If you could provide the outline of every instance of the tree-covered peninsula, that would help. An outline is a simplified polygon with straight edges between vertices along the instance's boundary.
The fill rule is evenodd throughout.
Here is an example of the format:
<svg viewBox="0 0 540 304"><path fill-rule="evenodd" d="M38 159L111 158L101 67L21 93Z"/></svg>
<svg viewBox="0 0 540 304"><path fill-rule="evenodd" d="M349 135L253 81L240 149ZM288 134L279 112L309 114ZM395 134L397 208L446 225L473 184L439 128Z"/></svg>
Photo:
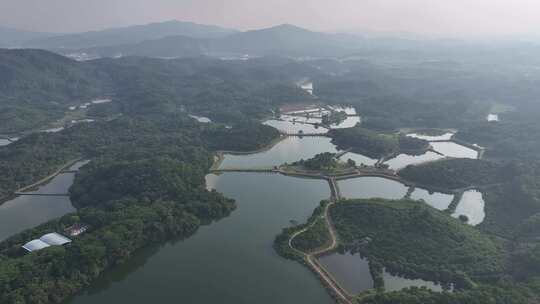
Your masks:
<svg viewBox="0 0 540 304"><path fill-rule="evenodd" d="M412 155L425 153L430 147L429 142L420 139L409 137L395 133L379 132L357 126L353 128L331 130L328 134L332 139L332 142L341 149L351 149L355 152L365 155L372 158L379 158L389 156L398 153L412 154Z"/></svg>

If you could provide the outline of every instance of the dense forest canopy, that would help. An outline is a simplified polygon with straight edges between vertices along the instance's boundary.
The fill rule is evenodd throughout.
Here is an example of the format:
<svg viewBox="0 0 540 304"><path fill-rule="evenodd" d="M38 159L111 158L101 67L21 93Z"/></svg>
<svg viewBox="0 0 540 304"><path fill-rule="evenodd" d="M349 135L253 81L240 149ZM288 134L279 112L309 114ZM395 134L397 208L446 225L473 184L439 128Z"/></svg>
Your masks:
<svg viewBox="0 0 540 304"><path fill-rule="evenodd" d="M357 251L368 257L373 270L385 269L408 276L455 284L455 293L435 293L421 289L407 289L399 292L369 294L360 300L364 303L530 303L538 301L540 270L540 176L538 102L538 72L526 66L532 56L528 47L519 58L507 59L507 52L490 50L482 57L467 47L425 45L419 47L403 41L396 50L380 42L347 58L301 58L269 56L245 60L222 60L200 55L204 45L220 51L249 49L265 56L274 52L263 47L264 38L285 35L276 46L288 46L287 54L296 56L324 41L319 54L344 54L346 37L309 32L288 25L269 30L235 33L219 43L201 42L199 37L163 37L154 42L128 41L113 47L99 47L91 50L109 55L120 50L132 50L134 55L187 55L191 57L168 60L142 57L107 58L78 62L42 50L0 50L0 135L23 137L18 141L0 148L0 201L5 201L19 189L51 174L70 161L83 158L92 160L77 176L69 194L78 211L23 232L0 243L0 303L61 303L107 270L128 260L136 251L150 244L193 235L199 226L223 218L235 209L235 202L205 187L205 177L214 161L214 151L254 151L281 137L277 130L259 123L280 106L292 104L351 104L361 116L361 126L328 132L337 148L352 150L376 159L398 153L421 154L430 148L427 141L404 136L399 131L417 128L456 129L455 139L486 147L484 160L448 159L407 167L398 173L403 178L418 185L453 191L471 187L481 191L485 202L486 221L472 228L446 214L417 201L355 200L341 202L330 208L330 216L339 234L342 249ZM303 260L287 243L293 232L312 224L312 228L293 241L293 247L308 251L327 244L330 236L321 215L329 202L323 201L305 225L286 228L273 244L280 255ZM90 224L91 229L67 247L56 247L23 256L20 245L49 231L61 231L76 223ZM323 153L297 164L313 170L330 170L338 165L333 153ZM503 103L499 122L487 122L485 116ZM189 113L209 117L215 123L201 124L188 117ZM298 87L298 82L313 81L313 95ZM59 133L35 132L54 125L67 127ZM71 121L82 118L96 119L94 123L76 124ZM80 106L102 98L113 102ZM346 115L326 118L341 121Z"/></svg>

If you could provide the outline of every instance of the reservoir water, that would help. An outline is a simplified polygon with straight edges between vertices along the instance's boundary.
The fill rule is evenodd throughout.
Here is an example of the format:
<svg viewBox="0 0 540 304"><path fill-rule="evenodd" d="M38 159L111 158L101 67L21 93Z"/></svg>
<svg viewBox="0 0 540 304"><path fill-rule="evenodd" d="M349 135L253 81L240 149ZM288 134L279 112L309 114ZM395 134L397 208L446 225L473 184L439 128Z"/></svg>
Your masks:
<svg viewBox="0 0 540 304"><path fill-rule="evenodd" d="M413 165L441 159L446 157L436 153L429 151L421 155L415 155L400 154L394 158L387 161L384 163L388 164L390 169L397 170L404 168L409 165Z"/></svg>
<svg viewBox="0 0 540 304"><path fill-rule="evenodd" d="M453 195L435 192L430 192L427 190L419 188L416 188L411 195L410 199L417 200L423 200L429 205L436 209L441 210L446 210L454 199Z"/></svg>
<svg viewBox="0 0 540 304"><path fill-rule="evenodd" d="M419 287L424 287L433 291L437 292L441 292L443 289L441 285L433 282L419 279L410 279L400 276L391 274L385 270L383 272L383 278L385 285L385 291L389 292L401 290L405 288L416 287L421 288Z"/></svg>
<svg viewBox="0 0 540 304"><path fill-rule="evenodd" d="M407 136L416 138L423 139L429 141L445 140L449 140L453 137L454 133L448 132L445 133L440 135L428 135L417 133L413 133L407 134Z"/></svg>
<svg viewBox="0 0 540 304"><path fill-rule="evenodd" d="M326 270L330 272L333 276L349 294L359 294L359 293L374 287L374 283L369 268L369 262L358 254L345 253L345 254L334 253L334 254L324 256L319 258L319 262Z"/></svg>
<svg viewBox="0 0 540 304"><path fill-rule="evenodd" d="M0 205L0 240L3 240L13 235L26 229L32 228L53 219L58 218L64 215L76 211L68 196L19 196ZM64 173L58 175L48 183L31 192L35 194L57 194L68 193L69 188L73 184L75 173ZM77 170L82 166L88 162L79 162L70 168L70 170Z"/></svg>
<svg viewBox="0 0 540 304"><path fill-rule="evenodd" d="M452 142L432 142L431 144L435 151L439 152L448 157L457 158L464 158L477 159L479 155L477 151L459 144Z"/></svg>
<svg viewBox="0 0 540 304"><path fill-rule="evenodd" d="M378 177L361 177L359 178L351 179L340 181L338 181L338 185L341 191L341 195L346 198L350 199L363 198L361 199L372 198L401 199L407 194L408 188L402 184L396 181Z"/></svg>
<svg viewBox="0 0 540 304"><path fill-rule="evenodd" d="M277 255L272 247L273 240L282 228L289 226L291 218L303 223L321 200L330 197L330 191L326 181L302 179L275 175L240 173L228 173L219 176L209 175L207 184L237 201L238 208L227 218L202 228L193 236L184 241L171 242L141 257L126 267L109 272L91 288L67 303L73 304L118 303L144 304L156 302L161 303L318 303L332 303L330 297L315 276L305 267L295 262L284 259Z"/></svg>
<svg viewBox="0 0 540 304"><path fill-rule="evenodd" d="M206 117L193 115L188 115L192 118L196 120L201 123L210 123L212 122L211 119L210 119Z"/></svg>
<svg viewBox="0 0 540 304"><path fill-rule="evenodd" d="M468 224L475 226L483 222L485 217L485 213L484 209L485 203L481 192L477 190L471 190L463 193L463 195L455 210L454 214L451 215L457 219L461 214L467 216L468 220Z"/></svg>
<svg viewBox="0 0 540 304"><path fill-rule="evenodd" d="M320 153L326 152L337 153L336 147L330 142L330 138L322 137L306 137L302 138L296 137L287 137L268 150L257 154L241 155L234 155L226 154L220 168L254 168L278 166L286 163L291 163L303 159L309 159Z"/></svg>
<svg viewBox="0 0 540 304"><path fill-rule="evenodd" d="M192 237L146 248L137 254L125 264L105 274L81 294L66 302L70 304L111 303L129 303L133 304L155 302L174 303L178 302L197 303L332 303L331 299L322 285L309 269L295 262L284 259L277 255L272 247L273 240L283 228L289 226L292 220L301 223L306 221L320 201L330 196L330 189L326 181L296 178L273 174L237 173L227 173L220 175L207 175L207 186L235 199L238 207L229 217L203 227ZM325 137L289 137L267 150L256 154L242 155L225 155L221 168L253 168L270 167L310 158L319 153L327 152L336 153L338 149ZM28 196L17 198L0 206L0 239L73 211L71 203L67 197L49 197ZM409 189L397 181L376 177L362 177L338 182L343 197L350 198L365 198L378 197L390 199L402 199ZM320 259L322 264L329 268L336 277L355 293L369 288L373 284L366 261L357 256L347 255L331 255ZM48 184L35 190L39 193L66 193L73 181L74 173L66 173L58 176ZM416 199L421 198L437 209L443 209L451 200L451 196L416 189L411 196ZM417 282L398 277L385 276L387 289ZM359 154L347 153L342 160L350 158L357 162L372 165L377 161ZM455 212L469 212L471 221L477 221L465 197ZM417 162L419 158L395 160L395 167ZM448 153L459 154L454 147L446 147Z"/></svg>
<svg viewBox="0 0 540 304"><path fill-rule="evenodd" d="M497 114L489 114L486 119L487 119L488 122L498 122L499 120L499 115Z"/></svg>
<svg viewBox="0 0 540 304"><path fill-rule="evenodd" d="M275 128L282 132L290 134L299 134L297 133L312 134L327 133L329 130L322 127L318 127L314 125L300 121L296 122L284 120L267 120L264 124Z"/></svg>

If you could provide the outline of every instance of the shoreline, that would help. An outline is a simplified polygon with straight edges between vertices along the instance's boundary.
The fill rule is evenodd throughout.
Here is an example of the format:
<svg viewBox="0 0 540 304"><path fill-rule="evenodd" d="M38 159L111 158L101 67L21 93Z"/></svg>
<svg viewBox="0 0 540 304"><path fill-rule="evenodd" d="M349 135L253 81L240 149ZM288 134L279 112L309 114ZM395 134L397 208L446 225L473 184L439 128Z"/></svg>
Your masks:
<svg viewBox="0 0 540 304"><path fill-rule="evenodd" d="M4 198L0 199L0 206L7 202L19 196L16 193L26 192L31 189L37 187L41 186L49 182L53 179L59 175L68 168L72 166L84 158L81 157L74 160L72 160L65 164L54 172L43 178L35 182L30 185L25 186L14 191L8 196Z"/></svg>

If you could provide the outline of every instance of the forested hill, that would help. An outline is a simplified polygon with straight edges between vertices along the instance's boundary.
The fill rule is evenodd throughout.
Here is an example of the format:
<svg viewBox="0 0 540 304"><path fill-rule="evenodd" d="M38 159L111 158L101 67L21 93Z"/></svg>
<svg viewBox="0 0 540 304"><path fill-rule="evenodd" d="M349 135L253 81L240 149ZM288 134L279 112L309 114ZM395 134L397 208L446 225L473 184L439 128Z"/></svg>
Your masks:
<svg viewBox="0 0 540 304"><path fill-rule="evenodd" d="M27 47L52 48L81 48L108 45L116 45L130 43L136 43L150 39L157 39L168 36L181 35L188 37L199 38L216 38L236 33L236 30L209 25L196 24L196 23L173 20L169 21L118 28L114 28L98 31L58 35L51 37L45 37L26 40L23 45Z"/></svg>
<svg viewBox="0 0 540 304"><path fill-rule="evenodd" d="M7 103L16 105L23 102L41 104L62 104L102 95L106 92L106 86L110 82L106 73L100 71L91 64L77 62L56 54L41 50L26 49L22 50L16 50L0 49L0 105Z"/></svg>
<svg viewBox="0 0 540 304"><path fill-rule="evenodd" d="M107 113L106 115L187 110L201 114L209 113L214 120L228 122L244 119L254 114L260 115L282 103L309 101L312 97L293 84L307 74L319 73L315 68L289 60L266 58L244 62L229 62L204 57L188 59L168 60L134 57L124 58L119 60L105 59L86 62L77 62L49 52L38 50L0 50L0 134L22 132L41 127L70 114L69 107L82 105L96 99L111 97L115 105L92 107L87 114L92 115Z"/></svg>

